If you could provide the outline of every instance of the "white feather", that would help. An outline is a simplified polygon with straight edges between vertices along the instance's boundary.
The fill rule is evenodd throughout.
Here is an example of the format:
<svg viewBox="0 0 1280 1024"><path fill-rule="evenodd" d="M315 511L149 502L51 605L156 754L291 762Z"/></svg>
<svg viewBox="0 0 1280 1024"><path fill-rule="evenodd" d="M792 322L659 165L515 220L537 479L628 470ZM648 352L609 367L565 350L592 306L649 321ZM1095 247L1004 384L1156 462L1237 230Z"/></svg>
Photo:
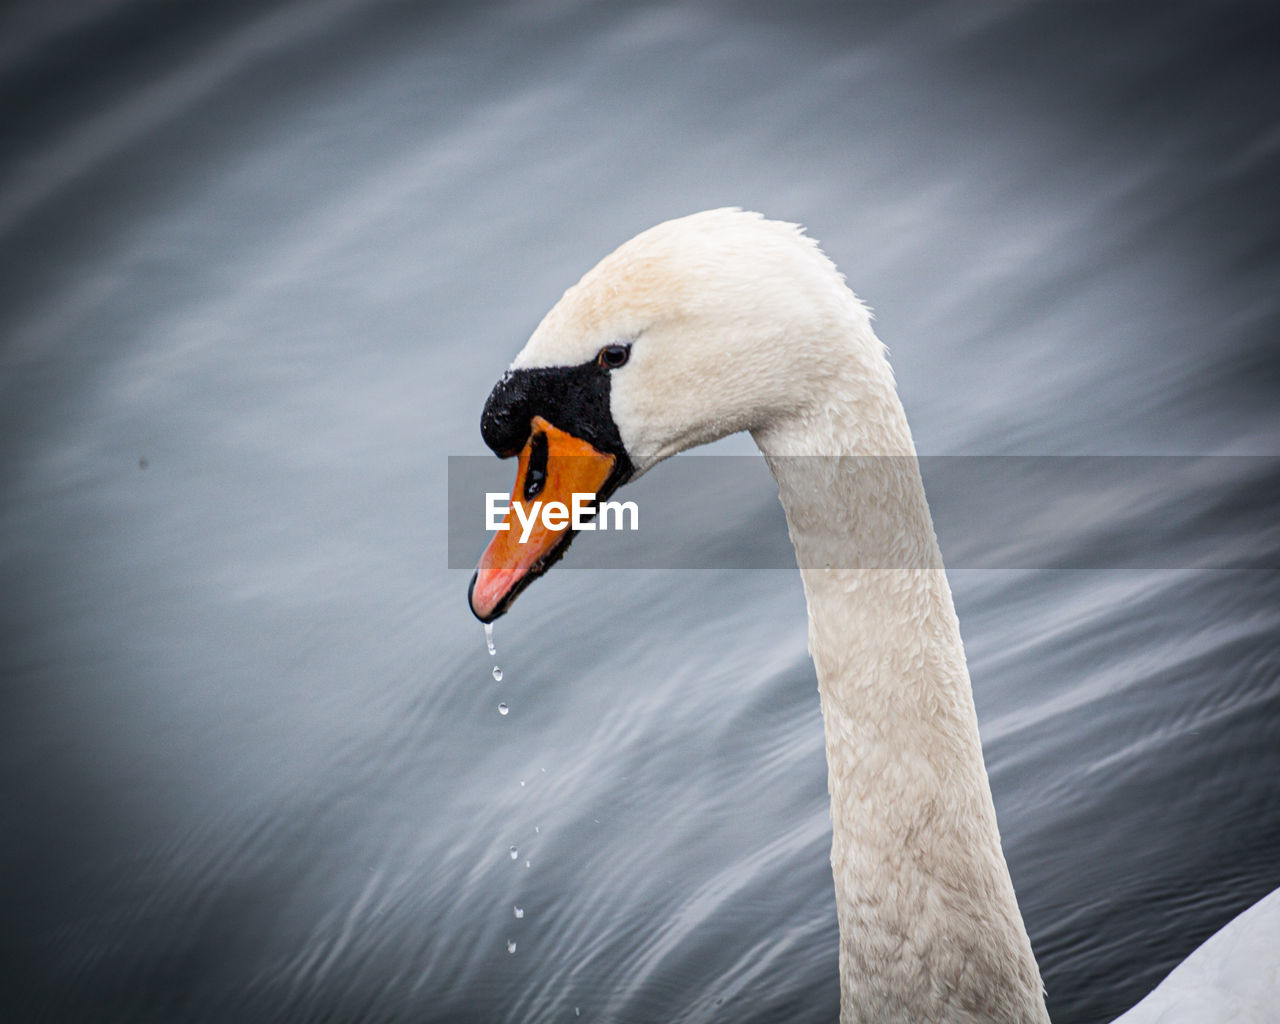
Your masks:
<svg viewBox="0 0 1280 1024"><path fill-rule="evenodd" d="M612 378L611 412L639 473L665 457L740 430L750 430L775 474L803 578L825 727L833 829L832 864L839 922L842 1022L1046 1022L1042 986L1001 849L960 632L918 470L913 442L884 351L867 312L830 261L798 227L737 210L714 210L658 225L626 243L584 276L546 316L512 366L579 365L611 341L632 341L632 358ZM1280 894L1275 894L1198 950L1174 975L1124 1021L1258 1021L1280 1003ZM1233 996L1209 986L1232 985Z"/></svg>

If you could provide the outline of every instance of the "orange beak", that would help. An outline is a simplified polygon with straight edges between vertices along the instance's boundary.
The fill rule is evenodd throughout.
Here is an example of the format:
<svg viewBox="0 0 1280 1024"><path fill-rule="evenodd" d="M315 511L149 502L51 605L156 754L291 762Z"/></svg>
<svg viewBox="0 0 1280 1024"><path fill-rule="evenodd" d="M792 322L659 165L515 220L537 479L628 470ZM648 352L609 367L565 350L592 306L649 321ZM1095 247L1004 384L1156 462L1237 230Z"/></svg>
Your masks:
<svg viewBox="0 0 1280 1024"><path fill-rule="evenodd" d="M586 494L595 502L609 482L618 460L535 415L529 440L519 455L517 475L511 496L511 507L503 521L508 529L497 531L482 556L469 590L469 603L474 614L483 622L490 622L503 614L521 591L559 559L575 534L570 524L574 494ZM560 503L566 514L555 516L553 503Z"/></svg>

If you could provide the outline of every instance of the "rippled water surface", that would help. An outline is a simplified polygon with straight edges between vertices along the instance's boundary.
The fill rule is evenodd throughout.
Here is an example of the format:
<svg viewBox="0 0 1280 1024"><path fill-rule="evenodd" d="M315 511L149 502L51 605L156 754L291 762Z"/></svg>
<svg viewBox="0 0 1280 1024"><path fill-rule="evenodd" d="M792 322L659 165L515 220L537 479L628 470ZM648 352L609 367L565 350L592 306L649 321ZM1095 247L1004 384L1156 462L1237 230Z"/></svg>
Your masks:
<svg viewBox="0 0 1280 1024"><path fill-rule="evenodd" d="M67 2L10 4L0 16L0 648L5 1020L833 1021L839 1004L822 730L798 576L792 569L570 569L592 536L498 623L494 658L464 602L468 571L447 568L448 455L482 455L477 419L489 387L559 293L613 246L656 220L736 204L806 224L877 313L921 451L933 455L1280 454L1278 24L1263 3L914 5L582 4L439 5L362 0L202 5ZM1090 545L1095 568L952 569L1008 861L1058 1022L1110 1020L1216 928L1280 882L1280 537L1256 503L1277 476L1253 458L1224 462L1222 484L1155 496L1143 511L1183 544L1151 569L1096 561L1137 535L1133 520L1079 538L1061 521L1059 546ZM713 543L748 556L761 524L751 508L721 524ZM965 509L942 519L939 535L965 536Z"/></svg>

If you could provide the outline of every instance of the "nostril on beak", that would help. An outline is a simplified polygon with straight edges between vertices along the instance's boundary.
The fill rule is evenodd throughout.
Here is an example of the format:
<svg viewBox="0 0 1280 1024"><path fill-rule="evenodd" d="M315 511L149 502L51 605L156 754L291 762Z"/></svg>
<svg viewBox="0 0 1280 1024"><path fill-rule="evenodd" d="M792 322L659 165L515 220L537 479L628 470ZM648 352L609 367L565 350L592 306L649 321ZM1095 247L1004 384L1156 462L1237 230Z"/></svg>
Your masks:
<svg viewBox="0 0 1280 1024"><path fill-rule="evenodd" d="M525 501L530 501L542 491L546 483L549 446L545 432L534 433L532 440L530 456L523 489Z"/></svg>

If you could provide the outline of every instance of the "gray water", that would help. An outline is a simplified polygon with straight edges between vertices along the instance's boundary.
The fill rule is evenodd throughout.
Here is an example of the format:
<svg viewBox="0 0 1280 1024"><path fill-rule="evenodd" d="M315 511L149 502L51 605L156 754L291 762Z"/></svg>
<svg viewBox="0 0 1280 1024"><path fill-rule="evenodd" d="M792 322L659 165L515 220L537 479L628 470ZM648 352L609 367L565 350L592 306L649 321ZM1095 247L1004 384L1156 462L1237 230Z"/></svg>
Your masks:
<svg viewBox="0 0 1280 1024"><path fill-rule="evenodd" d="M436 5L365 0L197 5L26 0L0 12L0 758L4 1020L833 1021L839 1004L822 733L798 575L790 569L569 571L589 536L498 625L493 660L464 600L469 571L447 568L447 456L483 454L477 419L487 391L548 306L602 254L650 223L710 206L740 205L807 225L877 313L921 451L933 455L1280 455L1278 46L1275 12L1265 4L602 4ZM1237 555L1134 566L952 570L1005 848L1057 1022L1105 1021L1133 1003L1205 937L1280 881L1280 541L1264 520L1233 514L1246 477L1151 508L1188 538L1212 531ZM747 553L756 524L744 518L714 540Z"/></svg>

